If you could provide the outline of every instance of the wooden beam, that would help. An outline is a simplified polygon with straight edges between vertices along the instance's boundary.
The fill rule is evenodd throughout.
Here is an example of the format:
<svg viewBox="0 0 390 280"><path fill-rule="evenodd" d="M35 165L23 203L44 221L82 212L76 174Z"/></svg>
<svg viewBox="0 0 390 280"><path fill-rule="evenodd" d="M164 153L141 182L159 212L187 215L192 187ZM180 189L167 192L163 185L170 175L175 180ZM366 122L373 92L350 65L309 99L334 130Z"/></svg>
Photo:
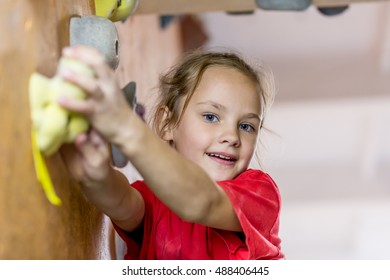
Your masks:
<svg viewBox="0 0 390 280"><path fill-rule="evenodd" d="M137 14L157 13L162 14L169 14L196 13L212 11L248 11L256 9L255 0L212 0L214 1L206 0L167 0L163 1L159 0L140 0L139 5L136 11Z"/></svg>
<svg viewBox="0 0 390 280"><path fill-rule="evenodd" d="M388 0L313 0L313 5L320 7L327 7L338 6L342 6L350 4L361 3L372 2L370 3L377 2L390 1Z"/></svg>
<svg viewBox="0 0 390 280"><path fill-rule="evenodd" d="M139 5L135 13L138 14L158 14L169 15L191 13L197 13L217 11L242 12L255 10L258 9L254 0L212 0L214 1L206 0L167 0L163 1L159 0L140 0ZM330 7L333 6L340 6L348 4L368 2L373 2L388 1L390 0L313 0L313 5L318 6Z"/></svg>

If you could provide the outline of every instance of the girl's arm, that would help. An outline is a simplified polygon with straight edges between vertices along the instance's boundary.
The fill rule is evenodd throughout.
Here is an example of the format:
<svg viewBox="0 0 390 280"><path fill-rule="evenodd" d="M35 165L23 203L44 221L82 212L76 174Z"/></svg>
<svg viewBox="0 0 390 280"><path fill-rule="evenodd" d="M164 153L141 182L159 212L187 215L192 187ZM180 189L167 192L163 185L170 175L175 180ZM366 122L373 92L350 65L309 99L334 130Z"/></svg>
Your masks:
<svg viewBox="0 0 390 280"><path fill-rule="evenodd" d="M173 211L184 220L203 224L211 227L236 231L241 231L242 229L227 194L212 180L202 168L185 158L165 143L129 108L119 87L116 82L114 74L105 61L104 57L96 50L81 46L64 50L64 55L81 61L90 66L95 71L95 78L86 77L64 70L61 74L63 78L78 85L88 93L89 97L86 101L65 99L59 99L60 104L70 110L84 114L89 120L94 128L108 141L118 146L128 158L143 177L149 188ZM131 197L125 203L134 203Z"/></svg>
<svg viewBox="0 0 390 280"><path fill-rule="evenodd" d="M76 139L75 144L64 145L61 149L61 154L66 166L73 177L81 183L81 190L93 204L107 215L121 228L128 231L131 231L138 227L142 220L144 212L144 203L142 197L135 189L131 188L125 176L120 172L112 168L110 164L110 154L108 146L94 130L84 134L79 135Z"/></svg>
<svg viewBox="0 0 390 280"><path fill-rule="evenodd" d="M129 186L129 184L125 176L120 172L112 168L111 167L110 174L107 178L107 182L102 186L95 188L88 187L86 186L82 187L82 191L95 206L109 216L114 223L123 230L131 232L139 226L144 216L144 202L139 192Z"/></svg>

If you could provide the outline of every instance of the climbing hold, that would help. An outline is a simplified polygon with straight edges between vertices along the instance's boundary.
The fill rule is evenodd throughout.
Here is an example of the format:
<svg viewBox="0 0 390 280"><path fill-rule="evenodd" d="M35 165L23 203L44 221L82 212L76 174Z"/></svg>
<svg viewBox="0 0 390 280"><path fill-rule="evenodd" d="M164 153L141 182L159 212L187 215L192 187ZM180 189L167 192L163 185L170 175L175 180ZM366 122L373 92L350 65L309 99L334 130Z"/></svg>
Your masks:
<svg viewBox="0 0 390 280"><path fill-rule="evenodd" d="M136 109L135 108L137 104L136 89L136 83L133 81L132 81L128 83L122 90L125 96L127 102L132 109Z"/></svg>
<svg viewBox="0 0 390 280"><path fill-rule="evenodd" d="M79 45L84 45L98 49L105 57L111 68L115 70L118 66L119 62L119 40L117 30L114 23L105 18L96 16L83 16L81 17L72 17L70 20L70 46Z"/></svg>
<svg viewBox="0 0 390 280"><path fill-rule="evenodd" d="M127 102L130 107L135 111L137 106L136 91L136 84L134 81L130 81L122 90L125 96ZM121 152L117 146L113 145L111 145L112 160L115 167L122 168L127 165L128 161L127 157Z"/></svg>
<svg viewBox="0 0 390 280"><path fill-rule="evenodd" d="M256 0L256 3L259 8L266 10L285 10L298 11L302 11L306 9L312 4L312 0Z"/></svg>
<svg viewBox="0 0 390 280"><path fill-rule="evenodd" d="M52 205L60 206L62 203L61 199L57 195L54 189L48 169L45 160L42 155L37 144L36 137L36 131L32 130L31 138L32 142L32 150L36 176L42 187L47 198Z"/></svg>
<svg viewBox="0 0 390 280"><path fill-rule="evenodd" d="M122 153L116 145L111 145L111 153L112 161L114 166L119 168L123 168L127 165L128 161L127 157Z"/></svg>
<svg viewBox="0 0 390 280"><path fill-rule="evenodd" d="M342 13L346 10L347 10L349 6L347 5L343 6L329 7L317 7L318 11L322 14L328 16L333 16L338 15Z"/></svg>
<svg viewBox="0 0 390 280"><path fill-rule="evenodd" d="M73 142L78 134L87 131L89 126L88 122L82 115L67 111L58 104L58 99L61 94L70 98L81 99L87 98L85 92L75 85L62 79L58 74L62 69L68 69L78 74L89 76L93 76L93 71L87 66L76 60L68 58L61 58L58 67L57 74L51 79L44 76L38 73L34 73L30 76L29 89L30 108L32 124L32 150L36 175L45 193L48 200L54 205L60 206L61 202L60 198L56 194L43 155L49 156L55 153L63 143Z"/></svg>
<svg viewBox="0 0 390 280"><path fill-rule="evenodd" d="M172 21L173 23L173 21L176 17L172 15L161 15L160 18L160 28L165 29L169 26Z"/></svg>
<svg viewBox="0 0 390 280"><path fill-rule="evenodd" d="M251 15L255 14L255 10L248 10L246 11L227 11L226 13L229 15L237 16L246 15Z"/></svg>
<svg viewBox="0 0 390 280"><path fill-rule="evenodd" d="M68 111L60 106L57 100L61 94L70 98L82 99L86 98L85 92L80 88L73 84L62 79L58 74L61 69L69 69L82 75L93 76L93 71L87 66L73 59L67 58L61 58L58 67L58 72L52 79L48 78L38 73L33 73L30 78L29 87L29 92L31 112L32 126L36 134L36 139L39 150L46 156L49 156L56 152L61 145L67 142L73 142L77 135L87 130L89 125L86 119L79 114Z"/></svg>
<svg viewBox="0 0 390 280"><path fill-rule="evenodd" d="M125 21L130 15L134 13L138 5L139 0L95 0L95 14L98 16L107 18L113 21Z"/></svg>

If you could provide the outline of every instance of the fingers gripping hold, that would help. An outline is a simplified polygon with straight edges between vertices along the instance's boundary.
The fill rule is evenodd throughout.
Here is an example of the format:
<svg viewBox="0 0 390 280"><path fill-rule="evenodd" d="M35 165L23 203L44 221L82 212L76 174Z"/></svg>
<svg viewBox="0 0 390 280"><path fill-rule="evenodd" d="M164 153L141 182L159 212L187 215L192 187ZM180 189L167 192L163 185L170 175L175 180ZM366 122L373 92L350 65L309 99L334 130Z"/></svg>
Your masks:
<svg viewBox="0 0 390 280"><path fill-rule="evenodd" d="M32 123L33 129L36 133L37 137L37 142L39 149L44 155L48 156L56 152L63 143L72 142L78 134L84 132L88 129L89 125L86 119L81 115L77 113L71 112L63 108L58 102L59 96L63 95L68 99L76 99L80 100L86 98L86 93L79 87L62 79L58 73L50 79L38 73L33 73L30 79L29 91ZM71 69L74 72L86 76L94 76L93 71L87 66L73 59L67 58L62 58L59 63L58 72L65 68Z"/></svg>

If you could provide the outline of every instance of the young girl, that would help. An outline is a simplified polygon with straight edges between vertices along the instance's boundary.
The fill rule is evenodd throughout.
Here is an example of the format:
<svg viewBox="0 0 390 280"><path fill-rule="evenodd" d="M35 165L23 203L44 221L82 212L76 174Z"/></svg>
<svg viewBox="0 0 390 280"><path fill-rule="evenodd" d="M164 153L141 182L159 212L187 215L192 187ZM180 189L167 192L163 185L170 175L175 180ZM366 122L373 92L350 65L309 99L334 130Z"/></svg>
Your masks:
<svg viewBox="0 0 390 280"><path fill-rule="evenodd" d="M93 49L79 46L64 49L64 56L77 59L91 67L96 74L93 78L77 75L66 69L61 74L63 78L78 85L88 93L88 99L83 101L60 98L59 103L67 109L84 114L93 127L88 133L80 135L74 144L62 147L63 156L70 172L81 184L82 189L87 198L111 218L115 228L127 245L126 259L283 259L278 235L280 206L280 196L276 185L269 175L259 170L248 169L272 93L268 86L271 81L265 79L264 73L257 73L234 53L195 52L189 55L160 80L160 99L154 115L154 131L129 108L111 70L100 53ZM124 175L110 166L110 151L106 142L114 143L128 158L145 180L129 184Z"/></svg>

